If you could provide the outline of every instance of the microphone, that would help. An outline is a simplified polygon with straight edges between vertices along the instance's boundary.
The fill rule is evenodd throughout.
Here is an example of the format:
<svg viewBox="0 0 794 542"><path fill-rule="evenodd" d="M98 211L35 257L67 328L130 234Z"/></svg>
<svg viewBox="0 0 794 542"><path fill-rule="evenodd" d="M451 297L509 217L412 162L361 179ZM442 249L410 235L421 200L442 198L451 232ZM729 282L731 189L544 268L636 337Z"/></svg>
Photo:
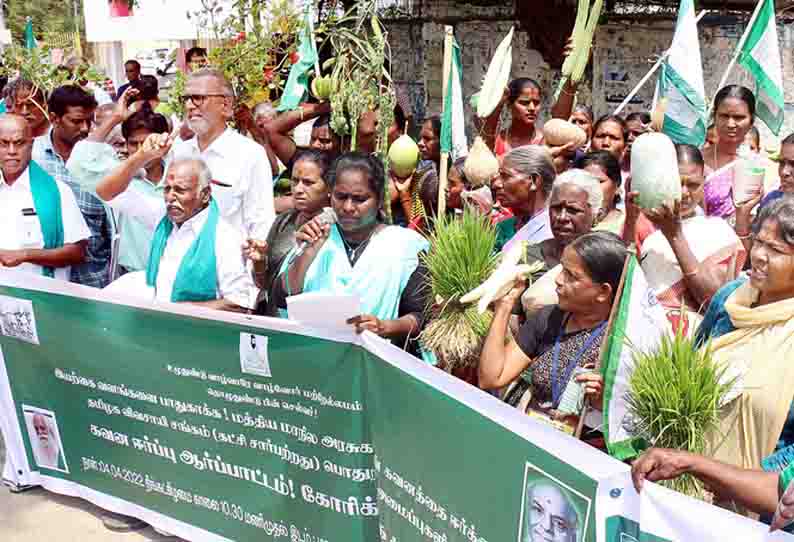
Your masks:
<svg viewBox="0 0 794 542"><path fill-rule="evenodd" d="M315 219L322 225L331 225L337 222L337 217L335 211L330 207L324 207L322 212ZM303 241L298 244L298 248L293 258L297 258L303 254L310 243L307 241Z"/></svg>

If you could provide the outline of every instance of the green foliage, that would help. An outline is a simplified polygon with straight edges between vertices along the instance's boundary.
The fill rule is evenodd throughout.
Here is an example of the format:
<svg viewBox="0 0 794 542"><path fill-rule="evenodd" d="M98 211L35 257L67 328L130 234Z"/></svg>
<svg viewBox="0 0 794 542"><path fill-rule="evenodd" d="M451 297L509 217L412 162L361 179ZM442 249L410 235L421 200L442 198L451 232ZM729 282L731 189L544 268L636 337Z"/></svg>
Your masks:
<svg viewBox="0 0 794 542"><path fill-rule="evenodd" d="M317 30L325 35L333 50L335 56L322 67L326 70L331 69L332 85L335 91L331 98L332 113L331 128L339 135L350 135L350 147L356 149L358 118L367 111L378 111L378 125L381 130L378 150L385 154L387 129L392 125L395 100L390 76L385 67L387 59L391 60L391 54L384 28L376 12L376 1L366 0L355 5L341 17L330 16Z"/></svg>
<svg viewBox="0 0 794 542"><path fill-rule="evenodd" d="M101 82L104 78L100 72L88 65L77 66L73 74L54 66L50 62L50 50L46 47L38 47L29 50L20 45L13 45L3 50L1 73L11 78L19 76L32 82L38 87L44 89L47 94L56 87L66 84L74 84L78 79L97 82Z"/></svg>
<svg viewBox="0 0 794 542"><path fill-rule="evenodd" d="M476 305L461 305L458 301L461 297L484 282L495 269L499 257L495 254L496 232L488 217L467 209L461 217L440 216L436 222L434 230L430 237L431 248L422 258L428 269L433 306L428 309L432 314L432 320L422 333L421 338L423 345L434 352L449 371L456 367L477 365L480 351L492 319L492 313L479 314Z"/></svg>
<svg viewBox="0 0 794 542"><path fill-rule="evenodd" d="M635 366L629 381L628 407L632 418L633 432L652 446L684 450L700 454L706 452L707 436L717 430L720 406L736 381L727 377L726 369L718 365L712 358L710 346L696 350L693 339L684 337L680 333L675 336L665 336L655 351L634 353ZM702 484L689 475L666 483L671 488L696 497L702 497Z"/></svg>
<svg viewBox="0 0 794 542"><path fill-rule="evenodd" d="M48 33L62 34L75 31L75 21L73 15L72 3L62 0L6 0L3 2L5 9L5 21L15 43L24 43L24 31L27 17L31 17L34 31L38 39L45 38ZM78 13L82 13L82 1L78 0Z"/></svg>

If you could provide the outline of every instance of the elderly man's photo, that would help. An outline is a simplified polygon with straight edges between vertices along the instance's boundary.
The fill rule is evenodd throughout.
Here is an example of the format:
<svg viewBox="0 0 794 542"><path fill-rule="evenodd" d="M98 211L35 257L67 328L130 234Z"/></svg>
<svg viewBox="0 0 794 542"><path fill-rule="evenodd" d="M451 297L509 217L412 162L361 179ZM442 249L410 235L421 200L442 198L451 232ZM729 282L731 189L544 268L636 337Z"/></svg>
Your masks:
<svg viewBox="0 0 794 542"><path fill-rule="evenodd" d="M570 495L563 489L551 481L535 479L528 481L525 487L523 518L520 538L520 542L579 542L579 530L584 518L580 518Z"/></svg>
<svg viewBox="0 0 794 542"><path fill-rule="evenodd" d="M43 468L68 472L61 441L54 413L53 412L33 407L25 406L23 408L26 425L36 466Z"/></svg>

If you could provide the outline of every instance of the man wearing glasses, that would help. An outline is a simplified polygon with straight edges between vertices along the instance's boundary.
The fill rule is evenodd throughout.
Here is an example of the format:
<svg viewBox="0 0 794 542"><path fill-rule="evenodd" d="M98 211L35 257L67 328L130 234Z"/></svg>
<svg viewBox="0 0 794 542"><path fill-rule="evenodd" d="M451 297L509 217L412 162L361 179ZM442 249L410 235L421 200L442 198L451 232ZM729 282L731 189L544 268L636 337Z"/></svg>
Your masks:
<svg viewBox="0 0 794 542"><path fill-rule="evenodd" d="M227 126L227 122L233 117L234 105L234 90L220 71L204 68L191 73L186 83L183 99L185 106L186 122L195 135L189 140L179 141L174 145L171 158L201 158L208 166L213 175L213 196L217 202L222 216L246 238L265 239L275 215L272 185L272 172L263 147L251 139L245 137Z"/></svg>

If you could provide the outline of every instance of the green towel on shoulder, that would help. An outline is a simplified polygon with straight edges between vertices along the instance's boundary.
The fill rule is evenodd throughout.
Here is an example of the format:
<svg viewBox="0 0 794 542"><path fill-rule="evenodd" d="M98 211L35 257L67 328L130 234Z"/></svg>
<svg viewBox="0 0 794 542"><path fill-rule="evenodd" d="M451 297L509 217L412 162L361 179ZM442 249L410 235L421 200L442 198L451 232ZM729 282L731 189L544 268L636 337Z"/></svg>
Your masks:
<svg viewBox="0 0 794 542"><path fill-rule="evenodd" d="M60 193L55 180L32 159L29 164L29 174L31 191L34 205L41 227L44 245L44 249L54 249L61 248L64 243L64 232ZM54 267L43 267L43 275L51 278L54 277Z"/></svg>

